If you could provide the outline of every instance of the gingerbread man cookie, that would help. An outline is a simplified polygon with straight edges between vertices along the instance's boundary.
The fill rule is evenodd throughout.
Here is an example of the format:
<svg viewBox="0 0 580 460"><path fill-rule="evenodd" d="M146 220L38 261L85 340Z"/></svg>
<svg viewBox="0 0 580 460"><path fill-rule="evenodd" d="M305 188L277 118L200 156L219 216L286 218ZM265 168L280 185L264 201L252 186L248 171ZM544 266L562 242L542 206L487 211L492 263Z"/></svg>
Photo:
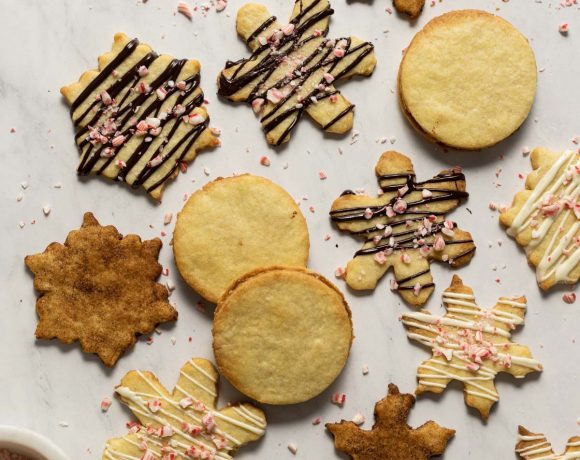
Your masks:
<svg viewBox="0 0 580 460"><path fill-rule="evenodd" d="M431 179L421 182L417 182L411 160L398 152L390 151L383 153L376 166L376 173L382 194L376 198L346 190L333 204L330 215L339 228L365 240L363 247L348 264L346 272L346 282L352 288L358 290L374 289L379 279L392 267L396 276L390 288L399 292L405 301L416 306L423 305L433 291L434 285L430 270L430 261L435 260L446 262L453 267L460 267L468 263L474 254L475 246L469 233L458 228L455 223L445 219L445 214L458 206L467 196L464 176L459 169L443 171Z"/></svg>
<svg viewBox="0 0 580 460"><path fill-rule="evenodd" d="M461 279L455 274L450 287L443 294L443 302L448 312L442 317L437 317L426 311L403 314L401 318L409 338L431 348L434 357L420 364L417 374L418 381L417 394L428 392L441 393L453 379L463 383L466 404L478 410L483 419L487 420L491 407L500 399L493 383L498 372L506 372L517 378L523 378L529 373L542 370L542 366L532 355L528 347L511 342L511 331L523 324L526 307L526 297L510 298L500 298L491 310L482 309L476 304L472 289L464 285Z"/></svg>
<svg viewBox="0 0 580 460"><path fill-rule="evenodd" d="M525 189L516 194L512 206L500 215L500 222L507 227L507 233L514 238L524 248L530 264L536 267L537 282L542 289L547 290L556 284L576 284L580 276L580 203L576 203L580 192L580 153L576 151L555 152L544 148L535 148L530 156L534 171L527 176Z"/></svg>
<svg viewBox="0 0 580 460"><path fill-rule="evenodd" d="M214 460L228 460L242 446L263 436L266 428L266 421L262 411L247 403L230 405L218 410L216 406L218 395L218 374L212 363L204 359L194 358L187 362L181 369L178 381L171 393L163 387L152 372L134 370L127 373L116 390L122 402L127 405L140 422L129 422L130 432L123 437L108 440L102 458L104 460L118 460L139 459L143 460L196 458Z"/></svg>
<svg viewBox="0 0 580 460"><path fill-rule="evenodd" d="M368 76L373 72L376 62L373 45L354 37L331 39L327 38L329 19L333 12L327 0L296 0L289 24L281 25L263 5L251 3L243 6L238 12L236 24L238 33L253 52L249 58L228 62L218 78L218 94L236 102L245 101L251 103L253 110L259 117L268 142L273 145L279 145L289 140L293 129L305 111L324 131L342 134L352 129L354 107L334 86L335 81L358 75Z"/></svg>
<svg viewBox="0 0 580 460"><path fill-rule="evenodd" d="M160 200L164 187L195 158L198 150L219 145L219 141L209 128L209 117L203 105L204 96L200 86L200 63L194 60L176 59L167 55L158 55L147 45L118 32L115 36L112 51L99 57L99 68L83 73L77 82L60 89L70 107L71 117L76 129L75 139L81 158L77 171L79 175L94 174L125 182L134 188L143 187L155 200Z"/></svg>

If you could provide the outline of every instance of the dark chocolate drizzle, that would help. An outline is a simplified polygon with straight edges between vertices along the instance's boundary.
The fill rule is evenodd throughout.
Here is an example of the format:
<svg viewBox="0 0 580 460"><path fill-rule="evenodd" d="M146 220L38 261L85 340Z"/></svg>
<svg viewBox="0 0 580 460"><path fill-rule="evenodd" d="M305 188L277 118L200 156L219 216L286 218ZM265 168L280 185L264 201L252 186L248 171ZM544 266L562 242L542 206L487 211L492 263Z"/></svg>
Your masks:
<svg viewBox="0 0 580 460"><path fill-rule="evenodd" d="M328 26L321 30L319 35L309 34L309 29L333 14L334 10L329 6L315 13L310 13L322 0L314 0L304 8L304 0L296 0L299 5L299 12L290 22L295 28L291 34L282 36L276 45L267 43L258 47L249 58L226 62L225 70L237 67L230 77L226 77L223 70L219 77L218 94L228 98L249 85L254 86L247 99L250 103L256 99L266 99L268 90L286 88L292 81L293 85L287 95L261 116L262 129L268 134L291 117L291 122L275 141L276 146L284 142L306 109L311 105L340 92L328 86L323 78L316 82L312 91L304 96L300 102L285 108L283 107L315 72L325 67L335 80L342 78L351 71L368 55L373 51L374 46L367 41L353 47L350 38L336 38L336 44L342 40L346 43L344 57L338 58L333 55L333 47L326 46L332 40L325 38L328 33ZM270 77L284 60L308 42L317 38L320 42L314 51L304 58L290 76L286 76L273 84L265 85ZM248 45L276 21L276 17L272 16L262 23L247 39ZM334 118L321 127L326 131L354 109L354 105L350 103L347 108L338 113ZM338 65L345 59L351 59L355 55L352 61L341 70L337 71ZM326 89L318 89L319 84L325 85ZM243 70L251 64L251 70Z"/></svg>
<svg viewBox="0 0 580 460"><path fill-rule="evenodd" d="M458 182L465 182L465 177L462 172L445 171L424 182L417 182L414 174L410 173L382 175L378 177L381 190L386 193L395 193L386 205L363 207L354 207L334 210L329 213L333 222L369 221L378 217L384 217L383 225L388 225L393 229L392 236L375 244L373 237L381 233L382 229L369 223L369 227L359 231L351 231L352 234L365 237L365 246L372 242L373 246L360 249L355 253L355 257L375 254L386 250L401 251L417 249L417 239L425 239L424 246L433 247L436 234L440 233L444 226L445 213L427 209L429 204L444 201L460 201L466 199L469 195L458 186ZM425 189L432 191L432 196L406 202L408 207L405 212L391 217L387 217L387 208L392 208L396 201L413 192L421 192ZM431 271L426 269L407 277L396 280L398 285L397 290L413 290L415 286L414 280ZM425 218L432 215L437 218L425 235L420 234L417 228ZM445 239L445 245L467 244L473 243L473 239ZM475 251L475 245L471 244L467 250L453 257L455 262ZM430 184L446 183L453 182L455 187L444 188L429 187ZM409 189L400 197L397 192L406 185ZM345 190L340 196L354 195L353 190ZM432 282L420 285L421 289L435 286ZM364 212L369 208L372 212L372 217L367 219ZM408 226L409 221L412 225Z"/></svg>
<svg viewBox="0 0 580 460"><path fill-rule="evenodd" d="M158 180L146 187L147 192L151 192L159 187L172 176L202 133L209 126L209 116L199 125L192 125L188 132L168 151L164 147L170 142L184 122L183 118L191 114L204 103L204 95L199 87L200 77L198 73L183 80L184 84L180 90L176 85L180 73L187 61L183 59L174 59L170 61L160 75L150 82L146 91L142 92L137 89L142 81L139 71L141 67L149 68L159 56L154 51L149 52L125 73L118 75L115 81L107 87L100 86L130 57L137 48L139 41L135 37L115 57L86 87L76 99L72 102L70 112L77 131L75 138L81 154L81 160L77 170L79 175L102 174L109 165L116 160L119 154L129 142L136 138L141 139L127 160L125 166L120 167L116 180L127 182L127 176L143 158L147 159L130 184L134 188L140 187L167 162L171 162L171 168ZM156 137L148 134L136 137L136 124L150 117L159 119L161 131ZM101 131L105 123L114 123L116 131L105 143L95 142L90 135L91 129ZM91 95L95 96L98 88L100 95L104 90L115 101L113 105L107 106L101 100L96 98L83 113L74 115L76 111ZM165 117L166 111L160 108L173 95L175 99L171 110ZM113 147L112 138L124 135L124 142L116 148ZM158 89L163 89L167 93L163 101L155 94ZM106 148L115 149L112 156L101 156ZM155 148L151 148L158 137L164 139ZM172 110L179 106L182 110Z"/></svg>

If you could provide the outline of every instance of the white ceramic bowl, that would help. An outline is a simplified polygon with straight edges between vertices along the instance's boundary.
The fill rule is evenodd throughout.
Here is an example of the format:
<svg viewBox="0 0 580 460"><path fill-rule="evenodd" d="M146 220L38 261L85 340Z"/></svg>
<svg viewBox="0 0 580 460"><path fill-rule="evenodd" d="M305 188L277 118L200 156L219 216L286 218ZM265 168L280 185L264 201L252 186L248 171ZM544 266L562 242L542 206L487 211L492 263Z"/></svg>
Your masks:
<svg viewBox="0 0 580 460"><path fill-rule="evenodd" d="M22 428L0 425L0 449L6 449L15 453L30 457L31 460L69 460L62 450L51 441L38 433Z"/></svg>

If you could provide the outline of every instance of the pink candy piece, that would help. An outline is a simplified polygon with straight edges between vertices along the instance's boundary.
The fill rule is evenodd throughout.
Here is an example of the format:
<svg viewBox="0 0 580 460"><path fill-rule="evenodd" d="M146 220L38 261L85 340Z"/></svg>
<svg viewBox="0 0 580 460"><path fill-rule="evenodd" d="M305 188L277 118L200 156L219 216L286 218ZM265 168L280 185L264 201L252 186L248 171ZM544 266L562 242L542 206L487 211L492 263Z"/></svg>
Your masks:
<svg viewBox="0 0 580 460"><path fill-rule="evenodd" d="M346 400L346 394L337 392L336 392L332 395L331 400L331 402L341 407L343 406Z"/></svg>
<svg viewBox="0 0 580 460"><path fill-rule="evenodd" d="M569 304L573 304L575 301L576 300L576 296L575 292L570 292L563 294L562 298L565 303Z"/></svg>
<svg viewBox="0 0 580 460"><path fill-rule="evenodd" d="M101 410L104 412L108 411L108 410L112 404L112 401L110 397L106 397L101 401L100 406Z"/></svg>
<svg viewBox="0 0 580 460"><path fill-rule="evenodd" d="M260 113L264 105L265 101L263 98L255 98L257 99L253 99L251 104L252 106L253 111L257 114Z"/></svg>
<svg viewBox="0 0 580 460"><path fill-rule="evenodd" d="M266 166L266 167L270 166L270 159L266 156L262 156L260 159L260 163L262 166Z"/></svg>
<svg viewBox="0 0 580 460"><path fill-rule="evenodd" d="M177 7L177 11L186 17L190 20L193 18L191 10L188 5L185 1L180 1Z"/></svg>

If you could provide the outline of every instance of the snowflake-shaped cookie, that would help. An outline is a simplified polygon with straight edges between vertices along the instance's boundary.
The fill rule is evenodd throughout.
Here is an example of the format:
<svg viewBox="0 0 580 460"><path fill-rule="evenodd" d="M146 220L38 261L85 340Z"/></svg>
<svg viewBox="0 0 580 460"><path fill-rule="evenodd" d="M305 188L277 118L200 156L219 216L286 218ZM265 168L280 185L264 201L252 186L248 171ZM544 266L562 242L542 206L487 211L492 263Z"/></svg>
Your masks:
<svg viewBox="0 0 580 460"><path fill-rule="evenodd" d="M27 256L24 261L34 275L34 286L41 294L36 305L39 320L35 337L43 339L58 339L65 343L79 341L84 352L97 354L106 366L113 366L124 352L136 342L136 336L152 332L159 323L177 320L177 311L168 303L168 290L156 281L162 270L158 257L162 244L158 238L144 242L136 235L123 236L112 226L102 227L91 213L85 213L81 229L70 232L64 244L51 243L43 253Z"/></svg>
<svg viewBox="0 0 580 460"><path fill-rule="evenodd" d="M533 433L520 425L518 428L518 442L516 446L516 452L522 460L571 460L580 458L580 436L576 436L569 439L567 443L565 452L560 455L556 455L553 450L551 444L543 434L539 434Z"/></svg>
<svg viewBox="0 0 580 460"><path fill-rule="evenodd" d="M331 39L327 38L329 18L334 12L330 7L328 0L296 0L289 24L282 25L270 14L265 6L253 3L244 5L238 12L236 24L238 34L243 38L253 53L250 57L233 62L228 61L225 68L218 77L218 94L236 102L247 101L259 117L268 142L273 145L279 145L289 140L291 133L304 111L325 131L333 133L345 133L353 127L353 106L334 86L335 81L358 75L369 76L377 65L373 45L354 37Z"/></svg>
<svg viewBox="0 0 580 460"><path fill-rule="evenodd" d="M363 430L351 421L344 421L326 424L327 429L332 433L335 439L335 446L355 460L427 460L434 456L443 455L448 442L455 434L455 430L444 428L432 421L427 422L415 430L406 423L416 399L410 394L400 394L399 390L395 384L389 384L388 396L375 404L375 423L371 431Z"/></svg>
<svg viewBox="0 0 580 460"><path fill-rule="evenodd" d="M358 290L374 289L379 279L393 266L395 277L390 288L399 292L405 301L416 306L423 305L433 291L434 285L430 270L430 261L435 260L446 262L453 267L463 266L473 257L475 246L469 233L458 228L455 223L445 219L445 215L459 205L468 195L465 191L465 178L459 169L443 171L431 179L417 183L411 159L397 152L391 151L383 153L376 166L376 173L382 194L376 198L346 190L332 205L330 216L339 228L365 240L363 247L348 264L346 272L346 282L352 288Z"/></svg>
<svg viewBox="0 0 580 460"><path fill-rule="evenodd" d="M200 358L193 358L181 368L178 381L171 393L162 385L152 372L135 370L127 373L116 390L122 402L127 405L140 422L129 422L130 431L126 436L109 440L103 454L103 460L126 460L130 459L153 460L169 460L192 459L221 460L231 459L233 454L242 446L263 436L265 432L266 422L263 412L250 404L236 404L217 409L219 375L211 362Z"/></svg>
<svg viewBox="0 0 580 460"><path fill-rule="evenodd" d="M198 150L219 145L219 141L209 128L209 117L203 105L204 96L200 86L200 63L194 60L176 59L167 55L158 55L147 45L118 32L115 36L112 51L99 57L99 69L84 72L77 82L62 88L61 92L70 106L71 117L76 129L75 141L82 156L77 170L79 175L94 174L125 182L134 188L143 187L154 199L159 200L168 181L172 179L194 159Z"/></svg>
<svg viewBox="0 0 580 460"><path fill-rule="evenodd" d="M496 375L500 372L506 372L517 378L523 378L529 373L542 370L542 366L532 355L528 347L511 342L511 331L523 324L526 307L526 297L512 298L500 298L495 306L490 310L482 309L476 304L472 289L464 285L461 279L455 275L450 286L443 294L443 302L448 312L442 317L437 317L426 311L403 314L401 320L407 330L408 337L432 349L433 357L420 365L417 374L418 381L417 394L428 392L441 393L453 379L463 383L466 404L478 410L484 420L487 420L491 408L499 399L494 382Z"/></svg>
<svg viewBox="0 0 580 460"><path fill-rule="evenodd" d="M537 282L542 289L547 290L556 284L576 284L580 277L580 204L578 198L580 191L580 152L574 151L554 152L544 148L535 148L530 156L534 171L528 175L525 189L516 194L512 206L500 215L500 221L507 229L507 233L514 238L525 250L530 264L536 267Z"/></svg>

